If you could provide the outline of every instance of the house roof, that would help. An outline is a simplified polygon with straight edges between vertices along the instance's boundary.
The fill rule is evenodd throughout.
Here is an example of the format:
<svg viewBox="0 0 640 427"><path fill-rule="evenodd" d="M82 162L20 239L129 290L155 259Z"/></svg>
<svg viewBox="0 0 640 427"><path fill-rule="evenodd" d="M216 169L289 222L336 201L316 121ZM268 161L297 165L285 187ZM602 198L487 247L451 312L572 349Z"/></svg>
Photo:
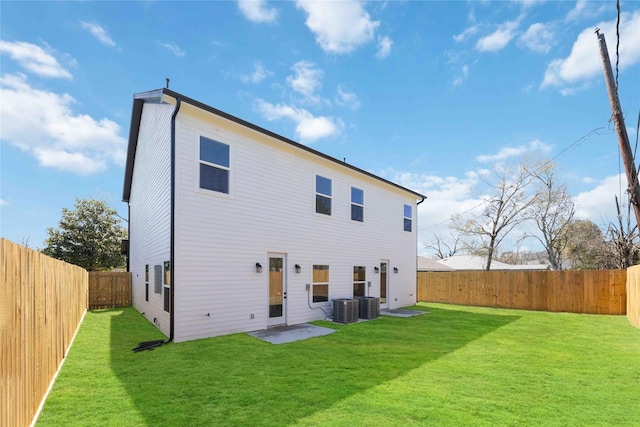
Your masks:
<svg viewBox="0 0 640 427"><path fill-rule="evenodd" d="M198 101L166 88L140 93L134 95L128 146L123 193L123 201L128 203L130 195L133 174L133 170L143 106L145 102L162 102L167 96L188 104L258 132L304 151L335 163L339 165L375 179L379 181L412 194L418 198L425 200L426 196L347 163L280 135Z"/></svg>
<svg viewBox="0 0 640 427"><path fill-rule="evenodd" d="M436 261L436 262L455 270L484 270L486 266L486 258L481 256L473 255L455 255L450 257ZM526 264L514 265L492 260L490 270L547 270L549 267L545 264Z"/></svg>
<svg viewBox="0 0 640 427"><path fill-rule="evenodd" d="M453 271L454 269L448 266L444 265L436 260L427 258L422 256L417 256L417 270L421 271L440 272Z"/></svg>

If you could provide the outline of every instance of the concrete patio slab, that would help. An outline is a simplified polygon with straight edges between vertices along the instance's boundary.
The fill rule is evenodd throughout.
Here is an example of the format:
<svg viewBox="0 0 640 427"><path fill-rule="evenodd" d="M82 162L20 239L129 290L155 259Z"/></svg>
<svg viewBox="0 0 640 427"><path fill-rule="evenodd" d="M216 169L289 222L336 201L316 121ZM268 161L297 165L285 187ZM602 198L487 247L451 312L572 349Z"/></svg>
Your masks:
<svg viewBox="0 0 640 427"><path fill-rule="evenodd" d="M423 311L403 309L383 309L379 311L381 316L382 315L397 317L412 317L424 314L429 312Z"/></svg>
<svg viewBox="0 0 640 427"><path fill-rule="evenodd" d="M293 342L326 335L336 332L336 330L334 329L313 325L305 323L297 325L272 328L264 330L250 332L247 334L254 337L275 344L280 344Z"/></svg>

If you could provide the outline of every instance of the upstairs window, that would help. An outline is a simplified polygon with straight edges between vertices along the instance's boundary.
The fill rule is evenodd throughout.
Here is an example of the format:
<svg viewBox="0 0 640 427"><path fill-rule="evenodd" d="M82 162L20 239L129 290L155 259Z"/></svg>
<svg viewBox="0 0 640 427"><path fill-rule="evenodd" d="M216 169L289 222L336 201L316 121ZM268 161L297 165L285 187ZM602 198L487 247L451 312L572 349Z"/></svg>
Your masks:
<svg viewBox="0 0 640 427"><path fill-rule="evenodd" d="M316 174L316 212L322 214L331 215L332 189L332 183L331 179L326 178Z"/></svg>
<svg viewBox="0 0 640 427"><path fill-rule="evenodd" d="M200 153L199 157L200 173L200 188L228 194L229 190L230 154L230 149L229 145L201 136L200 139Z"/></svg>
<svg viewBox="0 0 640 427"><path fill-rule="evenodd" d="M363 190L351 186L351 220L356 221L363 222L364 216L364 194Z"/></svg>
<svg viewBox="0 0 640 427"><path fill-rule="evenodd" d="M404 204L404 231L411 232L412 230L412 207L409 205Z"/></svg>

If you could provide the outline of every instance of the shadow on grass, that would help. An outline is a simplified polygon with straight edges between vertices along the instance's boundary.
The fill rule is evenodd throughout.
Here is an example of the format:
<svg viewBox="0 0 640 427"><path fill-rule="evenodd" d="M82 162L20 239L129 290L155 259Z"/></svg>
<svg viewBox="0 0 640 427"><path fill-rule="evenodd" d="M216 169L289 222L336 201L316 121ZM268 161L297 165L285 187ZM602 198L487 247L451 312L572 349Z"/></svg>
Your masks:
<svg viewBox="0 0 640 427"><path fill-rule="evenodd" d="M131 351L139 342L158 339L159 332L132 308L126 310L111 319L111 367L148 425L286 425L327 408L345 398L403 375L416 368L457 350L480 337L516 320L520 316L478 313L429 307L429 314L410 318L382 317L374 321L345 325L323 322L316 323L337 329L338 333L304 341L281 345L273 345L243 334L165 345L152 351L137 353Z"/></svg>

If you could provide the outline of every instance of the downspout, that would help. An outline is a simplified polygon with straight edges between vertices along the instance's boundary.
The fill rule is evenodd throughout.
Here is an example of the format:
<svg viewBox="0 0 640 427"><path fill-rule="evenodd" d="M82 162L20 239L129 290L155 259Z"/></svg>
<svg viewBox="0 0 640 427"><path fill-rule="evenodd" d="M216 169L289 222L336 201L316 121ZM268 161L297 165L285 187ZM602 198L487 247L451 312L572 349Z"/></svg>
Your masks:
<svg viewBox="0 0 640 427"><path fill-rule="evenodd" d="M175 176L176 132L176 118L181 106L181 100L179 96L176 99L176 105L171 118L171 191L170 224L170 281L171 285L170 300L170 334L167 342L172 342L174 338L174 322L175 314L174 306L176 285L175 280L175 221Z"/></svg>
<svg viewBox="0 0 640 427"><path fill-rule="evenodd" d="M417 225L418 213L416 208L416 248L417 250L418 236L418 230ZM422 196L421 200L416 203L416 207L425 201L427 198L426 196ZM415 264L416 278L417 280L418 263L417 256L415 258ZM418 302L417 298L418 292L417 293L418 288L418 284L416 280L416 303Z"/></svg>
<svg viewBox="0 0 640 427"><path fill-rule="evenodd" d="M126 271L131 273L130 268L130 231L131 227L130 222L130 215L131 217L130 210L131 212L130 204L131 203L127 202L128 211L127 212L127 239L129 239L129 246L127 247L126 262Z"/></svg>

